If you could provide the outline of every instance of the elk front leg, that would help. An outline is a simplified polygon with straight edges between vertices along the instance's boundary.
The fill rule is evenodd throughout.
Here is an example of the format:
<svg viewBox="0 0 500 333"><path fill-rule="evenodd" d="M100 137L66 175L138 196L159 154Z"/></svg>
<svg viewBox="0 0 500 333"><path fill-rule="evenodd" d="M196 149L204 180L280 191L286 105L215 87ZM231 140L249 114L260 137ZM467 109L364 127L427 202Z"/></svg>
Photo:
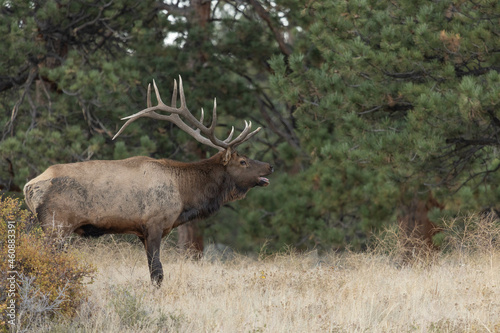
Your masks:
<svg viewBox="0 0 500 333"><path fill-rule="evenodd" d="M151 279L153 283L160 287L163 279L163 272L162 265L160 261L160 253L161 235L154 234L144 238L139 238L143 241L147 255L149 271L150 271Z"/></svg>

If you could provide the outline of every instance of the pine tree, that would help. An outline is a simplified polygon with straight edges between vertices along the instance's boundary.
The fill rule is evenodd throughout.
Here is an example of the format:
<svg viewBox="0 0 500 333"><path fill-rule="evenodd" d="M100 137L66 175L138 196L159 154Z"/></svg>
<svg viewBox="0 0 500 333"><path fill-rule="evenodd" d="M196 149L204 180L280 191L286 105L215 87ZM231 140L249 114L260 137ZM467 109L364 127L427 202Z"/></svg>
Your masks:
<svg viewBox="0 0 500 333"><path fill-rule="evenodd" d="M495 205L499 191L496 172L499 166L496 149L498 145L500 85L500 32L498 22L499 7L496 1L458 3L450 1L424 3L408 1L359 1L344 2L313 2L303 11L315 22L306 27L309 44L308 49L297 49L286 63L282 57L275 58L272 64L275 73L271 84L285 102L294 105L302 146L310 155L310 167L303 173L294 177L281 193L295 196L292 204L283 203L283 209L269 220L270 228L278 231L279 239L287 243L310 246L320 244L356 245L365 243L371 232L396 219L397 214L408 214L414 200L427 201L432 199L428 192L435 191L439 201L446 200L447 208L456 209ZM449 197L457 190L467 197L467 201Z"/></svg>

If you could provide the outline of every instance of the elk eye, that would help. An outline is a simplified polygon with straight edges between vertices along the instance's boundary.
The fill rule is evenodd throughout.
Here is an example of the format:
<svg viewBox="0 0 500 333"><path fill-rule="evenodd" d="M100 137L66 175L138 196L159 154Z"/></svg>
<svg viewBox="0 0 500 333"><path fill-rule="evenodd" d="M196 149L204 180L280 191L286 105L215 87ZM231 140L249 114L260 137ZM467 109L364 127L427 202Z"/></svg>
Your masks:
<svg viewBox="0 0 500 333"><path fill-rule="evenodd" d="M240 165L244 166L248 165L247 164L245 160L241 160L240 163Z"/></svg>

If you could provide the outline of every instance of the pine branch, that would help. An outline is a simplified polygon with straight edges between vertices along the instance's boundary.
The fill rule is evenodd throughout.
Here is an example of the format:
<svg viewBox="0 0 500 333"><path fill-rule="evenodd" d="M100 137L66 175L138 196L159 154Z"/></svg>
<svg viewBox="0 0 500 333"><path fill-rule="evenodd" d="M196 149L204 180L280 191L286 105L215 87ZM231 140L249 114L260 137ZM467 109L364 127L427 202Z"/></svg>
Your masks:
<svg viewBox="0 0 500 333"><path fill-rule="evenodd" d="M287 56L287 57L291 55L292 51L286 43L285 44L283 33L276 27L275 27L269 14L261 4L256 0L249 0L249 3L253 6L257 13L267 24L273 33L279 45L279 47L282 53Z"/></svg>
<svg viewBox="0 0 500 333"><path fill-rule="evenodd" d="M496 146L500 145L500 141L498 139L494 138L469 139L459 138L448 138L450 139L446 139L446 143L451 144L467 146Z"/></svg>
<svg viewBox="0 0 500 333"><path fill-rule="evenodd" d="M457 76L457 77L470 76L477 76L485 74L490 71L492 70L496 71L500 73L500 66L490 66L488 67L482 67L471 70L461 70L460 67L455 67L455 72Z"/></svg>
<svg viewBox="0 0 500 333"><path fill-rule="evenodd" d="M23 83L28 79L29 73L30 72L24 72L16 77L2 76L0 76L0 92L6 91L7 90L11 88L15 85L19 85Z"/></svg>
<svg viewBox="0 0 500 333"><path fill-rule="evenodd" d="M422 74L425 74L421 71L414 71L402 73L389 72L384 70L382 70L385 75L390 77L397 78L405 79L410 78L418 78L422 76Z"/></svg>

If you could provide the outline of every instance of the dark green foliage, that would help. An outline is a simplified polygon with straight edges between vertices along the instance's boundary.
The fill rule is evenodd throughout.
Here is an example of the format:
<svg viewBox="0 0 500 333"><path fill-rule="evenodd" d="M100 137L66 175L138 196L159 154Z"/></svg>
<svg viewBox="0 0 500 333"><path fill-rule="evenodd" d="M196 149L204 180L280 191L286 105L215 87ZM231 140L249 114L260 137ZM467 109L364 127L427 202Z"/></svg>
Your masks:
<svg viewBox="0 0 500 333"><path fill-rule="evenodd" d="M289 72L282 57L275 58L272 63L275 74L271 81L283 101L296 105L295 114L303 146L311 155L311 167L300 178L301 188L314 187L314 194L304 190L300 195L310 208L306 217L321 219L325 231L338 224L347 243L353 243L349 230L358 241L363 242L372 230L394 220L397 209L415 195L423 194L432 189L439 191L441 201L462 186L459 195L447 208L456 209L495 205L497 200L490 195L498 191L493 171L499 165L495 148L499 142L495 134L500 128L498 117L499 95L500 32L494 18L498 13L498 4L494 2L475 4L463 1L460 5L450 2L431 3L376 1L355 1L351 2L314 2L306 12L314 18L308 34L309 41L316 49L314 62L299 51L289 59ZM302 205L290 205L287 209L303 216ZM487 192L491 197L482 197Z"/></svg>

